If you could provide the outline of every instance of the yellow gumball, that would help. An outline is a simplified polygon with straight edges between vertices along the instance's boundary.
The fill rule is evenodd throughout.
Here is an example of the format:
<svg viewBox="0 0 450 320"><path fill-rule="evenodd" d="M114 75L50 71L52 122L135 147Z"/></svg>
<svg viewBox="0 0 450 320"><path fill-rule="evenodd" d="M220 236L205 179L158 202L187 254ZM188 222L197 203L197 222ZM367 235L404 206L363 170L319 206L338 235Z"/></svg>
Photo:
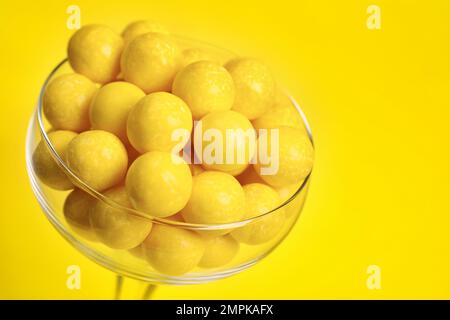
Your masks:
<svg viewBox="0 0 450 320"><path fill-rule="evenodd" d="M216 170L228 173L235 176L241 173L246 169L256 150L256 134L250 121L243 114L230 110L210 113L201 119L197 124L194 130L194 148L197 156L205 169L210 170Z"/></svg>
<svg viewBox="0 0 450 320"><path fill-rule="evenodd" d="M92 99L97 89L96 85L83 75L77 74L64 74L52 80L45 90L43 98L43 110L46 117L54 129L58 129L69 130L79 132L89 129L89 107Z"/></svg>
<svg viewBox="0 0 450 320"><path fill-rule="evenodd" d="M270 129L275 131L268 131L261 134L258 139L258 156L257 161L254 165L256 171L265 182L275 187L280 187L298 183L305 178L311 172L314 159L314 151L310 140L302 129L287 127L280 127L275 129ZM261 154L266 155L261 158Z"/></svg>
<svg viewBox="0 0 450 320"><path fill-rule="evenodd" d="M258 130L261 129L266 129L275 128L283 126L287 126L301 129L306 132L305 127L303 121L299 112L294 105L290 100L283 92L279 92L277 95L282 96L277 98L275 103L262 115L256 119L252 121L253 126Z"/></svg>
<svg viewBox="0 0 450 320"><path fill-rule="evenodd" d="M129 141L135 149L142 153L150 151L163 151L176 153L180 151L189 140L192 128L192 116L189 108L184 101L172 94L165 92L157 92L148 95L142 99L134 106L130 112L127 123L127 130Z"/></svg>
<svg viewBox="0 0 450 320"><path fill-rule="evenodd" d="M73 188L73 185L69 179L59 166L51 155L49 149L44 140L41 140L34 152L32 159L34 171L41 181L51 188L59 190L68 190ZM69 143L77 136L76 132L61 130L48 133L48 137L56 152L63 161L65 161Z"/></svg>
<svg viewBox="0 0 450 320"><path fill-rule="evenodd" d="M168 34L169 32L166 27L154 21L148 20L141 20L130 23L126 27L122 32L122 36L124 40L125 46L138 36L143 34L152 32L159 33Z"/></svg>
<svg viewBox="0 0 450 320"><path fill-rule="evenodd" d="M134 248L143 242L149 234L152 228L152 224L150 220L132 214L128 211L124 210L113 204L110 204L98 199L91 208L90 213L90 223L97 236L103 243L112 248L117 249L130 249ZM128 208L132 208L124 187L120 186L108 190L103 194L108 198L119 205Z"/></svg>
<svg viewBox="0 0 450 320"><path fill-rule="evenodd" d="M230 110L233 104L235 93L233 81L227 70L215 62L207 61L199 61L188 65L178 73L173 83L172 92L184 100L188 104L191 109L192 113L194 119L198 119L214 111L223 111Z"/></svg>
<svg viewBox="0 0 450 320"><path fill-rule="evenodd" d="M182 60L181 67L183 68L190 64L195 62L207 60L208 61L214 61L214 58L206 51L199 48L189 48L182 51Z"/></svg>
<svg viewBox="0 0 450 320"><path fill-rule="evenodd" d="M150 234L142 244L143 248L144 254L151 266L161 273L174 276L184 274L196 267L203 255L205 248L205 244L203 238L194 232L187 230L181 228L155 224Z"/></svg>
<svg viewBox="0 0 450 320"><path fill-rule="evenodd" d="M145 94L140 88L130 83L118 81L110 83L99 89L92 101L90 109L90 120L92 129L99 129L111 132L121 139L123 143L127 144L128 142L126 130L126 126L128 115L131 109Z"/></svg>
<svg viewBox="0 0 450 320"><path fill-rule="evenodd" d="M206 239L206 244L205 251L198 265L203 268L214 268L222 266L227 264L234 258L237 253L239 249L239 244L234 238L229 235L225 235L212 238Z"/></svg>
<svg viewBox="0 0 450 320"><path fill-rule="evenodd" d="M274 106L271 108L264 114L260 117L252 121L253 126L258 130L263 129L277 128L283 126L287 126L297 128L301 130L306 133L305 127L301 119L300 114L296 111L294 106L281 105L277 106Z"/></svg>
<svg viewBox="0 0 450 320"><path fill-rule="evenodd" d="M237 240L246 244L255 245L264 243L274 238L280 231L283 225L285 217L284 214L284 207L277 210L255 220L246 225L231 232L231 235ZM258 183L253 183L244 186L245 200L245 219L249 219L271 211L281 205L281 201L280 197L276 191L270 187L266 185Z"/></svg>
<svg viewBox="0 0 450 320"><path fill-rule="evenodd" d="M125 80L134 84L141 88L144 92L149 93L159 91L170 91L173 80L179 68L181 58L181 54L177 45L169 35L158 33L146 33L138 36L126 46L121 59L122 72Z"/></svg>
<svg viewBox="0 0 450 320"><path fill-rule="evenodd" d="M126 188L132 204L134 208L156 217L167 217L175 214L181 210L186 204L190 197L192 186L192 177L188 166L183 159L176 155L165 152L153 151L145 154L136 159L130 167L127 174L126 181Z"/></svg>
<svg viewBox="0 0 450 320"><path fill-rule="evenodd" d="M102 191L118 184L124 179L126 173L128 161L127 151L119 138L109 132L100 130L94 130L90 131L86 131L80 134L70 142L67 151L67 164L78 177L88 185L98 191Z"/></svg>
<svg viewBox="0 0 450 320"><path fill-rule="evenodd" d="M181 213L186 222L190 223L209 224L229 223L241 220L244 215L244 210L245 198L243 189L237 180L232 176L223 172L207 171L193 177L193 184L191 196L187 204L183 209Z"/></svg>
<svg viewBox="0 0 450 320"><path fill-rule="evenodd" d="M107 83L116 79L120 71L120 58L123 48L123 38L107 26L99 25L87 25L76 31L70 39L68 49L68 58L71 66L76 72L84 75L93 81L99 83Z"/></svg>
<svg viewBox="0 0 450 320"><path fill-rule="evenodd" d="M90 223L89 212L92 206L95 202L95 198L87 193L80 189L74 189L67 197L64 203L63 210L66 221L75 232L84 238L91 241L96 241L97 238L92 228Z"/></svg>
<svg viewBox="0 0 450 320"><path fill-rule="evenodd" d="M236 95L232 110L238 111L245 115L248 119L252 120L257 118L264 114L274 103L275 86L275 82L270 71L267 66L254 59L246 58L238 58L230 61L224 66L228 70L232 77L236 88Z"/></svg>

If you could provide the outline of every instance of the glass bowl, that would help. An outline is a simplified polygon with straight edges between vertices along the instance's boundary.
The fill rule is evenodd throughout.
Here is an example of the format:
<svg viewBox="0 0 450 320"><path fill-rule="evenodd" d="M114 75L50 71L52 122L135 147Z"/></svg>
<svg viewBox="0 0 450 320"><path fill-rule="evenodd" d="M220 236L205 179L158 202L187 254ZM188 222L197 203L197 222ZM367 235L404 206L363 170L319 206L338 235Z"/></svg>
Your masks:
<svg viewBox="0 0 450 320"><path fill-rule="evenodd" d="M296 222L304 205L310 178L310 174L293 189L285 190L286 195L283 204L271 211L250 219L223 224L194 224L166 218L156 218L130 208L124 207L115 202L93 189L76 176L67 166L51 143L47 134L51 129L43 114L42 97L47 85L52 79L61 74L73 72L66 58L53 69L42 86L38 103L30 120L26 140L26 158L27 170L33 191L44 213L51 223L67 241L92 260L118 274L151 283L166 284L191 284L202 283L227 277L240 272L250 267L265 257L280 244L290 231ZM53 189L45 184L39 179L33 164L33 152L42 141L55 162L77 188L85 192L88 197L116 210L153 223L187 230L198 233L227 233L246 226L257 223L274 215L283 215L284 222L274 237L263 243L256 245L250 245L239 242L239 250L232 260L221 266L210 268L206 268L197 266L188 272L180 275L169 275L158 271L145 259L140 248L125 250L114 249L109 247L96 239L94 232L73 224L65 218L63 207L66 198L71 190L63 191ZM206 50L215 57L217 61L224 62L235 56L228 51L197 41L182 38L178 40L182 48L196 47ZM312 144L312 136L305 116L295 100L287 96L303 122Z"/></svg>

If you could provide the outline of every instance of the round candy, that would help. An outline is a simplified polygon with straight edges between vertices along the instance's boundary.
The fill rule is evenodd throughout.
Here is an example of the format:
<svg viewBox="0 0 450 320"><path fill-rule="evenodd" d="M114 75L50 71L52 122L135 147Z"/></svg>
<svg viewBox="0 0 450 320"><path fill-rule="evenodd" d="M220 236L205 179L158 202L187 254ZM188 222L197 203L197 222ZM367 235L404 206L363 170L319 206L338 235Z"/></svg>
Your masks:
<svg viewBox="0 0 450 320"><path fill-rule="evenodd" d="M97 89L96 85L83 75L77 74L65 74L53 79L47 87L43 97L43 110L46 117L54 129L61 129L79 132L89 129L89 107L92 99Z"/></svg>
<svg viewBox="0 0 450 320"><path fill-rule="evenodd" d="M170 91L172 82L179 67L181 56L179 49L177 45L170 36L159 33L147 33L138 36L127 45L123 53L121 61L122 71L125 80L138 86L147 93L158 91Z"/></svg>
<svg viewBox="0 0 450 320"><path fill-rule="evenodd" d="M267 157L258 157L257 161L254 165L256 171L265 182L275 187L280 187L300 182L310 173L313 165L314 155L313 147L309 138L302 129L287 127L280 127L272 130L277 130L278 134L278 139L276 139L277 135L270 132L260 133L258 140L258 154L264 153Z"/></svg>
<svg viewBox="0 0 450 320"><path fill-rule="evenodd" d="M192 177L188 166L183 159L176 155L165 152L153 151L145 154L137 158L129 168L126 179L126 188L132 204L136 209L157 217L167 217L175 214L181 210L186 204L190 196L192 187Z"/></svg>
<svg viewBox="0 0 450 320"><path fill-rule="evenodd" d="M260 244L268 241L274 238L280 231L284 222L284 208L279 209L253 221L246 225L231 232L232 236L239 241L247 244L254 245ZM246 201L245 208L245 219L253 218L266 213L276 208L281 204L281 200L277 192L269 186L258 183L254 183L243 186Z"/></svg>
<svg viewBox="0 0 450 320"><path fill-rule="evenodd" d="M183 100L172 94L165 92L157 92L148 95L139 101L132 109L128 117L127 126L128 137L130 142L136 150L142 153L150 151L163 151L176 153L180 151L189 140L192 127L192 116L189 108Z"/></svg>
<svg viewBox="0 0 450 320"><path fill-rule="evenodd" d="M215 62L207 61L198 61L187 66L178 73L173 83L172 92L184 100L188 104L191 109L192 113L194 119L199 119L209 113L216 111L221 111L230 110L234 101L235 91L233 81L227 70Z"/></svg>
<svg viewBox="0 0 450 320"><path fill-rule="evenodd" d="M264 114L274 103L275 83L270 71L265 65L254 59L246 58L238 58L230 61L224 66L228 70L232 77L236 88L236 97L232 109L245 115L248 119L252 120L257 118Z"/></svg>
<svg viewBox="0 0 450 320"><path fill-rule="evenodd" d="M301 129L302 131L306 132L305 128L299 113L296 110L294 106L284 105L276 105L271 108L264 114L260 117L252 121L252 123L257 130L264 129L277 128L283 126L287 126Z"/></svg>
<svg viewBox="0 0 450 320"><path fill-rule="evenodd" d="M156 22L149 20L139 20L128 24L122 33L122 37L123 37L125 45L129 43L138 36L143 34L152 32L159 33L168 34L169 32L166 27Z"/></svg>
<svg viewBox="0 0 450 320"><path fill-rule="evenodd" d="M196 266L202 257L205 249L205 243L201 236L191 231L185 229L163 225L155 224L150 234L142 244L145 256L151 265L158 271L164 274L171 275L181 275L190 271Z"/></svg>
<svg viewBox="0 0 450 320"><path fill-rule="evenodd" d="M282 96L277 98L273 106L268 109L263 115L256 119L252 121L253 126L257 129L264 129L277 128L283 126L287 126L301 129L306 132L305 129L302 118L299 112L287 96L284 93L280 92L276 95L280 95Z"/></svg>
<svg viewBox="0 0 450 320"><path fill-rule="evenodd" d="M109 132L100 130L94 130L90 131L86 131L80 134L70 142L67 151L67 164L79 178L91 187L98 191L102 191L118 184L122 181L126 173L128 161L127 151L119 138Z"/></svg>
<svg viewBox="0 0 450 320"><path fill-rule="evenodd" d="M74 189L67 197L64 203L63 210L65 218L67 222L73 230L84 238L93 241L97 240L96 236L94 232L91 227L89 215L90 215L90 209L95 202L95 200L92 196L80 189Z"/></svg>
<svg viewBox="0 0 450 320"><path fill-rule="evenodd" d="M99 89L92 101L90 109L90 121L93 129L99 129L111 132L121 139L123 143L127 144L128 140L126 130L126 125L129 112L131 109L145 94L140 88L130 83L118 81L110 83Z"/></svg>
<svg viewBox="0 0 450 320"><path fill-rule="evenodd" d="M41 181L51 188L59 190L68 190L73 188L73 185L69 179L52 157L48 148L44 140L41 140L34 152L32 159L34 171ZM48 137L52 145L59 156L65 162L68 145L77 135L77 134L71 131L60 130L48 133Z"/></svg>
<svg viewBox="0 0 450 320"><path fill-rule="evenodd" d="M187 204L183 209L181 213L186 222L190 223L209 224L229 223L241 220L245 213L244 210L245 198L243 190L238 181L232 176L223 172L207 171L193 177L193 184L191 196Z"/></svg>
<svg viewBox="0 0 450 320"><path fill-rule="evenodd" d="M226 236L221 236L210 238L206 240L206 246L205 251L198 265L203 268L214 268L219 267L225 265L231 261L237 253L239 249L239 244L234 238L229 235L224 235Z"/></svg>
<svg viewBox="0 0 450 320"><path fill-rule="evenodd" d="M109 247L116 249L130 249L134 248L143 242L149 234L152 227L150 220L134 215L116 205L107 203L102 200L97 200L94 204L90 211L90 221L93 229L100 240ZM103 194L108 198L119 205L129 209L131 205L124 187L120 186L108 190Z"/></svg>
<svg viewBox="0 0 450 320"><path fill-rule="evenodd" d="M209 170L216 170L228 173L235 176L241 173L247 168L249 163L255 152L256 146L256 134L250 121L243 114L230 110L211 113L202 118L197 124L194 130L194 146L195 152L203 167Z"/></svg>
<svg viewBox="0 0 450 320"><path fill-rule="evenodd" d="M123 48L123 38L107 26L99 25L88 25L81 28L74 33L69 42L68 51L68 58L72 67L76 72L84 75L93 81L99 83L105 83L115 80L120 71L120 58Z"/></svg>

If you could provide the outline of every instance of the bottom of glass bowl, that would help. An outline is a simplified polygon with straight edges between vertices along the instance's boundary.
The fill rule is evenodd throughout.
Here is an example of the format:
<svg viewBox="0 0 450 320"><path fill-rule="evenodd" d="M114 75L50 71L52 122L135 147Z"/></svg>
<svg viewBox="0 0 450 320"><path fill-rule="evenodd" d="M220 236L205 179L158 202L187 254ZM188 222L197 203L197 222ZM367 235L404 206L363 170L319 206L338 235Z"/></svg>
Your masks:
<svg viewBox="0 0 450 320"><path fill-rule="evenodd" d="M143 273L112 260L105 256L93 250L81 242L68 232L64 226L56 218L56 213L48 205L44 195L40 191L31 167L27 160L27 169L29 173L30 181L33 191L45 215L58 232L72 245L95 262L108 269L118 274L128 277L147 282L178 285L197 284L204 283L228 277L238 273L250 267L266 256L269 252L262 255L245 263L229 269L212 274L204 275L196 273L189 273L182 276L175 277L149 273Z"/></svg>

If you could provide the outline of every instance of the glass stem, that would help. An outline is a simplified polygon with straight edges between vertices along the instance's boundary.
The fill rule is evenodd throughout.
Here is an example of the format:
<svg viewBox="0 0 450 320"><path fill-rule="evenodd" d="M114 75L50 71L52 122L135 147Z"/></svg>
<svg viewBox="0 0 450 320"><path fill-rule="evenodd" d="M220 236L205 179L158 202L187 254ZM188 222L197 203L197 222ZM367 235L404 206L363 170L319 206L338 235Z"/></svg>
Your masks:
<svg viewBox="0 0 450 320"><path fill-rule="evenodd" d="M146 300L150 299L157 287L155 284L147 284L147 285L142 297L142 300Z"/></svg>
<svg viewBox="0 0 450 320"><path fill-rule="evenodd" d="M120 275L116 275L116 279L115 296L115 300L120 300L123 284L123 277Z"/></svg>

